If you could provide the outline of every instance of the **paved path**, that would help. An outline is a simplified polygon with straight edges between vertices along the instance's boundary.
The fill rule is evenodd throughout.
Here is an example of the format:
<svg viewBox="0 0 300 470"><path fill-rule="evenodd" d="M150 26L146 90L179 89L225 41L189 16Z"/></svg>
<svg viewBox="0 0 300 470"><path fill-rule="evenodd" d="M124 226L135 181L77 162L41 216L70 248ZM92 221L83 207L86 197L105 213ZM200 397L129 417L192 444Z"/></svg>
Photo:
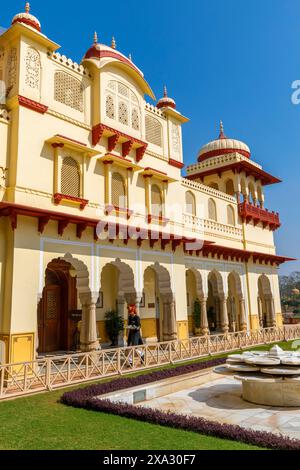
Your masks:
<svg viewBox="0 0 300 470"><path fill-rule="evenodd" d="M222 377L200 386L184 390L162 397L154 399L140 405L144 407L149 407L166 411L170 411L187 415L191 414L211 420L215 420L219 422L239 425L248 428L283 434L293 438L300 439L300 408L281 408L256 405L246 402L241 397L241 383L230 377Z"/></svg>

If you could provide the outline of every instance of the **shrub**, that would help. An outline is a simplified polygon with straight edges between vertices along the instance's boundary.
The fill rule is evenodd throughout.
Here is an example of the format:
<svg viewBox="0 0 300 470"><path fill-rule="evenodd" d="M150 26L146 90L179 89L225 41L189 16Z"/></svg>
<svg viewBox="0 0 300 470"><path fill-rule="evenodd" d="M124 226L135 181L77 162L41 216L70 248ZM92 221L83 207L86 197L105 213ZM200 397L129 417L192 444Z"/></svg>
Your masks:
<svg viewBox="0 0 300 470"><path fill-rule="evenodd" d="M95 411L108 413L149 423L164 426L195 432L206 435L226 439L233 440L265 448L276 450L300 450L300 441L281 436L267 432L247 429L236 425L224 424L197 417L180 415L170 412L164 412L160 410L150 409L122 403L118 403L107 400L102 400L99 396L112 392L129 388L188 373L224 364L226 359L222 358L180 366L175 368L152 372L148 374L135 377L123 378L100 384L92 385L82 389L64 393L61 398L61 402L69 406Z"/></svg>

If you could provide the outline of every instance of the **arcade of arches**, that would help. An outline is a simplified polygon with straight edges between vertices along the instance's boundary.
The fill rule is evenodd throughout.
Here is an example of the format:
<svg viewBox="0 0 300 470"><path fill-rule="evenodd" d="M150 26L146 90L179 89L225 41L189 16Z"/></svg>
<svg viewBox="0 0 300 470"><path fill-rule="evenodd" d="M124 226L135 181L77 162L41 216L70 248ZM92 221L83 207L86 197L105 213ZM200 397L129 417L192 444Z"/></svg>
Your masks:
<svg viewBox="0 0 300 470"><path fill-rule="evenodd" d="M89 286L89 274L85 265L70 255L52 260L48 265L45 272L45 283L41 298L38 304L38 340L37 349L40 354L58 351L91 351L99 348L101 343L109 343L103 320L106 312L114 310L122 316L126 326L128 304L135 304L141 317L143 338L148 342L165 341L177 339L176 308L169 271L157 262L146 267L143 274L143 292L137 292L134 272L128 264L117 259L102 266L100 292L92 293ZM231 332L246 331L248 327L246 315L245 303L240 276L237 272L228 273L226 286L219 271L211 271L206 279L198 269L190 268L186 271L186 303L189 335L202 335ZM274 302L269 279L266 275L261 275L258 280L257 292L259 319L260 327L276 326ZM195 328L195 305L198 301L200 308L200 327ZM126 345L126 329L124 335L120 338L119 345Z"/></svg>

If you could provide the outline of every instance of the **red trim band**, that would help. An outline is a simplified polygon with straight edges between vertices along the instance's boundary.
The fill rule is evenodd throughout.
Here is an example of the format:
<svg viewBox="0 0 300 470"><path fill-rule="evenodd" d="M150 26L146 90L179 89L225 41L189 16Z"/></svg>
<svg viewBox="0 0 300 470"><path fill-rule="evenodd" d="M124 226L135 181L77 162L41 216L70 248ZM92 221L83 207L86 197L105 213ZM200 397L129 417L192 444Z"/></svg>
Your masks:
<svg viewBox="0 0 300 470"><path fill-rule="evenodd" d="M19 94L18 99L19 105L27 108L37 112L41 114L45 114L48 110L48 106L46 106L42 104L30 99L20 95Z"/></svg>

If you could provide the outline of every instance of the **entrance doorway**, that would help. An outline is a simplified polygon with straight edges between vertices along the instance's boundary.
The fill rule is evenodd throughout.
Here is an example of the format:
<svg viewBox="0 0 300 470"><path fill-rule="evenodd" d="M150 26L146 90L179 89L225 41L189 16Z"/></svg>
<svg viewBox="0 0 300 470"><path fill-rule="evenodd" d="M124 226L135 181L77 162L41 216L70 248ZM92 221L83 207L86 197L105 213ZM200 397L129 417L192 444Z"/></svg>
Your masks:
<svg viewBox="0 0 300 470"><path fill-rule="evenodd" d="M78 336L78 323L81 318L81 312L77 310L77 298L76 277L72 277L72 269L70 264L62 260L54 260L48 266L46 271L45 282L42 298L38 306L38 334L39 340L38 353L46 353L58 351L68 351L77 349L79 340Z"/></svg>

